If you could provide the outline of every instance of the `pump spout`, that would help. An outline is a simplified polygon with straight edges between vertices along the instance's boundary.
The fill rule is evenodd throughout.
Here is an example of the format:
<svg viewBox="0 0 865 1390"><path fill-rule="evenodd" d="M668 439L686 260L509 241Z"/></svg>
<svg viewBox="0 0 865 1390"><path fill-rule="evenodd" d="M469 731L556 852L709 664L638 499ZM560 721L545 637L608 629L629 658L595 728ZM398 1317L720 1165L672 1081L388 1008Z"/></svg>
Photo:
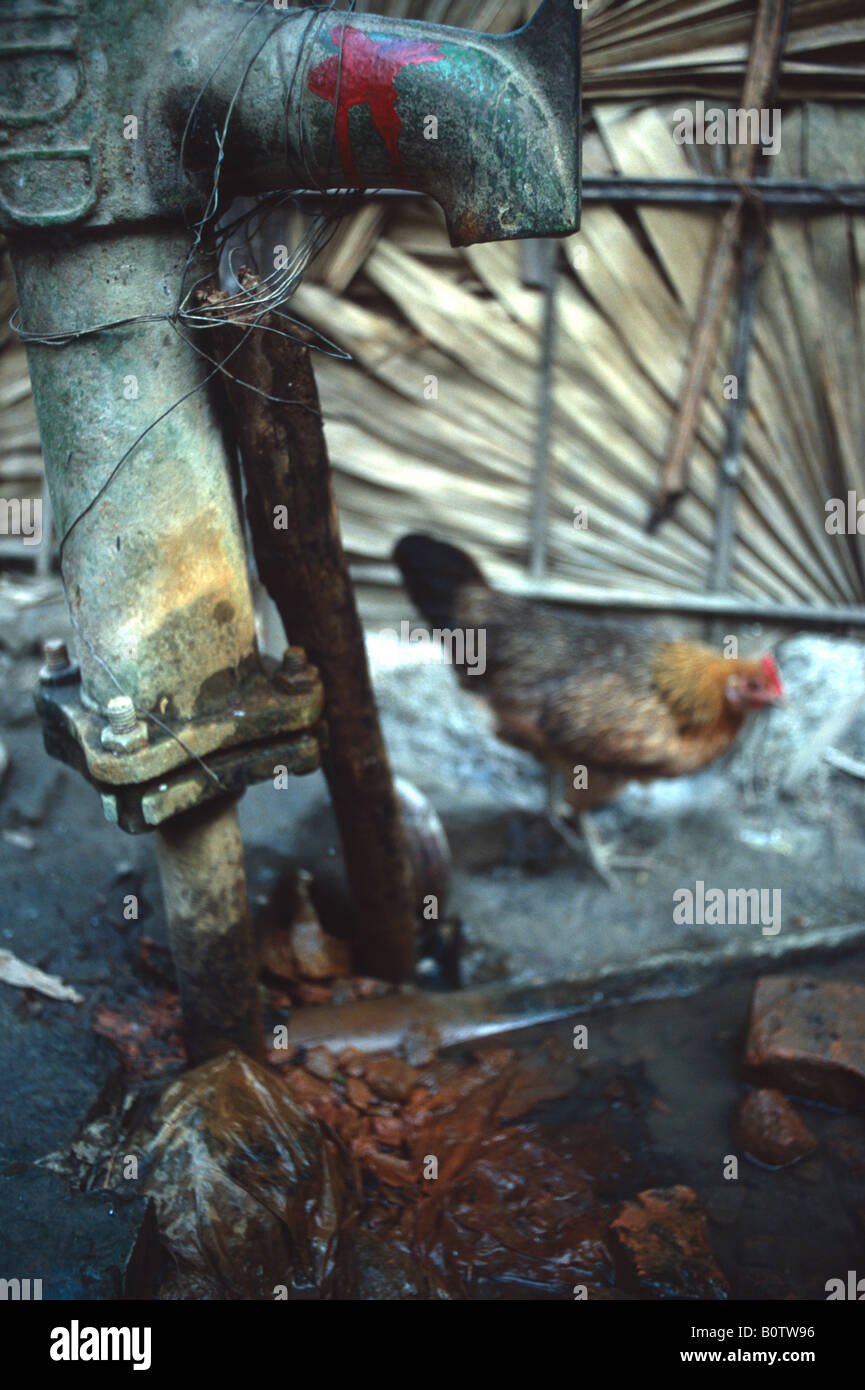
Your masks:
<svg viewBox="0 0 865 1390"><path fill-rule="evenodd" d="M197 154L203 171L214 154L217 131L223 144L222 176L226 193L249 194L277 188L402 188L430 194L442 206L454 245L506 239L566 235L579 227L580 142L579 11L571 0L546 0L530 23L514 33L496 36L406 20L323 11L262 11L259 23L249 25L229 57L213 50L214 77L198 101L186 149ZM205 35L195 38L198 51L209 46Z"/></svg>

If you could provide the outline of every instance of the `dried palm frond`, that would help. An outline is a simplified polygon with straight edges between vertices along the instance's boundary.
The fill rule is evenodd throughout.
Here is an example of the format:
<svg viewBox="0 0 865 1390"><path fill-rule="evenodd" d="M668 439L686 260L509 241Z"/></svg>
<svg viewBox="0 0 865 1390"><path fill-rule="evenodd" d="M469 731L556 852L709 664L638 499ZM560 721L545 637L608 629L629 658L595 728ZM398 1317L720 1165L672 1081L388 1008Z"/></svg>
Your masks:
<svg viewBox="0 0 865 1390"><path fill-rule="evenodd" d="M410 526L431 529L479 552L499 576L519 585L527 566L542 304L540 292L522 285L520 245L505 243L451 251L436 209L413 202L391 210L386 229L359 267L347 298L321 283L305 283L294 301L298 311L353 352L355 364L318 363L347 546L360 558L385 558L393 538ZM589 588L614 586L654 593L704 588L709 570L731 338L729 321L722 336L702 414L687 496L676 519L655 536L645 534L648 503L666 445L717 210L644 207L632 213L595 204L585 209L582 231L565 242L558 274L548 567L549 579ZM861 603L864 593L862 537L826 534L826 500L857 487L864 494L862 219L833 211L807 218L772 218L755 329L732 587L742 596L790 602ZM673 104L641 108L603 103L593 107L596 132L585 141L585 171L683 179L696 171L695 152L672 142ZM862 180L862 117L858 108L812 104L787 110L773 172L780 176ZM588 505L588 529L574 529L574 507Z"/></svg>

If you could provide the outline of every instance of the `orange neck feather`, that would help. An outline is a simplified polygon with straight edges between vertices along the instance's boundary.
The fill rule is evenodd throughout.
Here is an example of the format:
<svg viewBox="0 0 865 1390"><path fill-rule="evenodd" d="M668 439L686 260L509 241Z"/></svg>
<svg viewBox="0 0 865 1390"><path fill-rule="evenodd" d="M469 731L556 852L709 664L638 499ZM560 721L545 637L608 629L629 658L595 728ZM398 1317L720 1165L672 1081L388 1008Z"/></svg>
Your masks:
<svg viewBox="0 0 865 1390"><path fill-rule="evenodd" d="M744 712L731 708L726 699L726 686L730 677L748 664L740 659L726 658L710 647L685 641L663 643L657 654L653 675L655 686L675 716L681 728L703 728L728 723L738 728L744 720Z"/></svg>

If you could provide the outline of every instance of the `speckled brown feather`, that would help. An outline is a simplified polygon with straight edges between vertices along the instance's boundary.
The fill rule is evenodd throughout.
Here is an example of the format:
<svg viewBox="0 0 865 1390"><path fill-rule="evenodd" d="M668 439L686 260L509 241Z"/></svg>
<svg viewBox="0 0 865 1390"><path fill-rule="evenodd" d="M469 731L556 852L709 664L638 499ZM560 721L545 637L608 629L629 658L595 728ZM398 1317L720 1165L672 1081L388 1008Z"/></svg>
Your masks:
<svg viewBox="0 0 865 1390"><path fill-rule="evenodd" d="M588 769L587 787L570 797L584 808L608 799L625 782L683 775L703 768L729 747L741 727L743 716L723 706L723 684L732 666L711 649L682 642L674 631L656 625L560 616L551 609L471 584L458 593L453 625L486 629L486 674L462 677L466 689L486 696L499 719L499 736L528 750L547 765L570 770L579 765ZM664 657L673 656L672 672L691 686L665 679ZM693 654L689 667L681 659L683 645ZM714 718L704 718L705 703L713 708ZM711 678L699 688L706 671Z"/></svg>
<svg viewBox="0 0 865 1390"><path fill-rule="evenodd" d="M486 671L482 674L459 673L462 684L471 693L485 697L497 715L499 737L534 754L545 765L567 771L568 799L582 810L609 799L626 781L674 777L699 771L723 753L739 733L745 716L725 703L726 680L737 670L745 670L757 664L725 658L709 647L684 640L672 625L561 614L546 606L492 590L474 565L464 580L454 582L444 607L440 573L436 578L434 621L455 628L484 629L486 641ZM424 578L415 569L407 576L410 592L424 611ZM581 791L572 789L572 770L579 765L587 768L587 787ZM420 553L427 567L435 551ZM406 573L408 556L399 560Z"/></svg>

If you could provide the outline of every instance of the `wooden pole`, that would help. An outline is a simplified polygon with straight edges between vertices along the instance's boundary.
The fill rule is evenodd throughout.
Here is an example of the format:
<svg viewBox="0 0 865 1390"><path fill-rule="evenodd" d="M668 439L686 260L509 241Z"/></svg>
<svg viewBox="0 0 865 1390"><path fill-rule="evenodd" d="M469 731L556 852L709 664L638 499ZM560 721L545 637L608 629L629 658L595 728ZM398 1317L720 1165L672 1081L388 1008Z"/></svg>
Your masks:
<svg viewBox="0 0 865 1390"><path fill-rule="evenodd" d="M233 412L247 489L246 506L260 578L277 606L290 642L302 647L323 678L328 741L323 760L341 838L346 870L357 914L353 949L356 969L394 982L410 979L414 968L415 922L411 872L402 822L373 694L362 629L342 545L318 394L307 345L284 335L287 321L270 313L251 329L247 323L224 323L213 330L219 360L226 363L225 387ZM255 290L254 278L240 276L245 290Z"/></svg>
<svg viewBox="0 0 865 1390"><path fill-rule="evenodd" d="M661 470L657 491L647 526L651 534L671 514L687 486L690 459L698 429L700 412L708 378L716 355L727 301L732 287L744 221L745 193L727 210L717 229L706 267L697 314L689 343L687 366L667 456ZM757 11L739 106L746 110L763 108L774 89L785 42L790 0L758 0ZM728 159L728 174L735 183L745 184L753 175L761 149L757 144L732 145Z"/></svg>

